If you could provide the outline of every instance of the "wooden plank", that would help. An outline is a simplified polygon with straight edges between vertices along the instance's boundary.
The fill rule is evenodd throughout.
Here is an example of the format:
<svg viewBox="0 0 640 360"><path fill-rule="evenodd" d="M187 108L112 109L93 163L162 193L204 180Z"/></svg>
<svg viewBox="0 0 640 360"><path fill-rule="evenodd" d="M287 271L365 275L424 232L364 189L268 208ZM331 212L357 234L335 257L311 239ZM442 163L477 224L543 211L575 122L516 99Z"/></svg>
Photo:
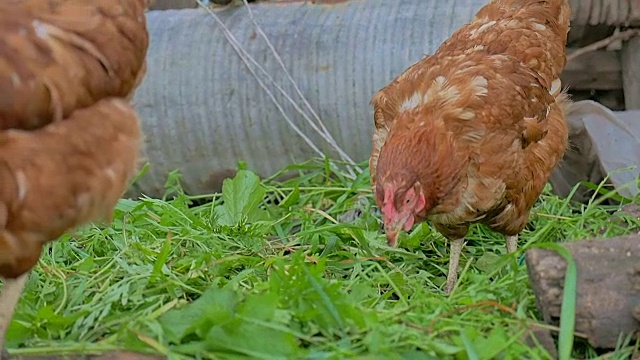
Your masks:
<svg viewBox="0 0 640 360"><path fill-rule="evenodd" d="M620 58L620 53L617 51L594 51L580 56L569 62L561 76L563 84L575 90L614 90L623 88ZM567 53L571 53L574 49L567 49Z"/></svg>
<svg viewBox="0 0 640 360"><path fill-rule="evenodd" d="M577 25L571 24L567 42L569 49L573 47L578 48L586 46L610 36L614 33L616 27L605 24L591 25Z"/></svg>
<svg viewBox="0 0 640 360"><path fill-rule="evenodd" d="M624 93L625 97L625 103L626 109L640 109L640 37L637 36L624 43L621 56L621 61Z"/></svg>
<svg viewBox="0 0 640 360"><path fill-rule="evenodd" d="M152 5L148 8L151 10L163 10L174 9L195 8L199 5L193 0L152 0Z"/></svg>
<svg viewBox="0 0 640 360"><path fill-rule="evenodd" d="M638 26L640 23L640 0L570 0L571 16L571 26L591 24L607 24L615 26Z"/></svg>

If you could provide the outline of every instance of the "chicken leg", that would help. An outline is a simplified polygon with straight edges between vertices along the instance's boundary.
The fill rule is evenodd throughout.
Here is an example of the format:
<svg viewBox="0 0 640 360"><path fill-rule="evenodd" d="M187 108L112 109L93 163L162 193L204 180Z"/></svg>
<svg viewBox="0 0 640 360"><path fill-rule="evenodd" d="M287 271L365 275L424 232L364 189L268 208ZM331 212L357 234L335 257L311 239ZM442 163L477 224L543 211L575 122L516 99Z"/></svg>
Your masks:
<svg viewBox="0 0 640 360"><path fill-rule="evenodd" d="M445 289L444 290L447 295L452 291L457 281L457 275L459 260L462 250L464 246L464 238L460 239L452 240L450 246L450 256L449 267ZM517 247L518 235L512 236L506 236L506 244L508 253L512 253L516 251Z"/></svg>
<svg viewBox="0 0 640 360"><path fill-rule="evenodd" d="M457 274L460 256L463 248L465 244L464 242L464 238L452 240L450 244L450 254L449 267L446 284L444 290L447 295L452 291L457 281Z"/></svg>
<svg viewBox="0 0 640 360"><path fill-rule="evenodd" d="M513 235L515 236L506 236L506 243L507 251L508 253L512 253L516 251L517 249L518 235Z"/></svg>
<svg viewBox="0 0 640 360"><path fill-rule="evenodd" d="M7 355L5 351L5 344L7 329L13 317L14 312L28 278L29 272L27 272L14 279L4 279L4 285L2 290L0 293L0 360L4 360Z"/></svg>

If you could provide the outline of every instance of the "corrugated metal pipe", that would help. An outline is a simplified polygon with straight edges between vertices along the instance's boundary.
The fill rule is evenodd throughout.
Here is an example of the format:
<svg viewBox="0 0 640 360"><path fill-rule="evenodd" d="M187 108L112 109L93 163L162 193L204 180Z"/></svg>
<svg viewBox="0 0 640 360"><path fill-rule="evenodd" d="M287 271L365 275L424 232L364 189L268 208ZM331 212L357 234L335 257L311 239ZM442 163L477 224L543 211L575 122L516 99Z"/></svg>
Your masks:
<svg viewBox="0 0 640 360"><path fill-rule="evenodd" d="M636 26L640 25L640 1L636 0L570 0L570 4L573 10L572 19L574 26L587 25L595 25L604 24L618 26ZM195 0L155 0L150 9L157 10L187 8L194 8L198 6ZM266 2L278 2L287 1L292 2L296 0L262 0ZM336 2L336 0L315 0L316 3L327 2ZM224 3L231 0L223 1L209 1L216 3ZM302 2L310 0L297 0ZM345 0L348 1L359 1L357 0Z"/></svg>
<svg viewBox="0 0 640 360"><path fill-rule="evenodd" d="M209 192L218 188L222 179L242 160L263 175L269 175L291 163L306 160L317 155L285 121L285 115L324 152L336 157L337 153L304 121L300 113L254 65L247 67L211 15L201 9L153 11L148 13L148 27L151 39L148 54L148 73L134 97L134 103L142 118L146 139L145 154L151 164L150 172L138 183L136 190L151 195L160 195L168 171L181 169L186 190L192 193ZM271 42L303 95L339 145L356 162L369 157L373 124L370 100L374 93L426 53L431 53L458 27L471 19L485 0L457 0L446 2L439 0L367 0L346 2L333 5L317 5L299 2L274 4L258 3L251 7L257 22ZM264 40L258 33L244 7L234 7L215 12L240 44L309 117L313 116L296 92ZM263 90L250 69L255 71L273 97Z"/></svg>
<svg viewBox="0 0 640 360"><path fill-rule="evenodd" d="M148 72L133 101L142 117L146 138L146 156L151 163L150 171L133 190L132 194L160 195L168 171L181 169L186 190L193 194L218 190L223 178L231 174L239 160L247 161L251 168L266 176L293 162L303 161L317 155L287 123L288 118L323 151L337 158L337 154L310 126L298 110L313 118L313 113L304 104L243 6L232 6L214 12L241 46L294 101L294 106L253 63L246 64L213 17L203 9L151 11L147 14L151 40L148 55ZM309 105L322 121L339 146L355 161L367 159L370 151L372 127L371 95L425 54L432 53L455 29L470 20L486 0L352 0L321 5L308 2L259 2L251 6L256 21L269 39ZM617 22L637 13L638 1L572 0L577 21L594 18ZM579 15L588 11L589 17Z"/></svg>

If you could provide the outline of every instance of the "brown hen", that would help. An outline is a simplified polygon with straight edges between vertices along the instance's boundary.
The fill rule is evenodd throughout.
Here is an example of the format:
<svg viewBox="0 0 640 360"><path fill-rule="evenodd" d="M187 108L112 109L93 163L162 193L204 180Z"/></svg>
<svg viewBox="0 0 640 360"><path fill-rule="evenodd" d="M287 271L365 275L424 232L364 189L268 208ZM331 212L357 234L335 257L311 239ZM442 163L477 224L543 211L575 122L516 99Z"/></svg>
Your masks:
<svg viewBox="0 0 640 360"><path fill-rule="evenodd" d="M126 188L135 170L141 139L139 120L128 100L144 76L148 37L144 12L148 0L4 0L0 4L0 89L4 96L0 101L0 277L4 279L4 286L0 295L0 351L4 348L6 331L30 270L38 260L44 244L81 225L102 219L109 219L116 203Z"/></svg>
<svg viewBox="0 0 640 360"><path fill-rule="evenodd" d="M566 63L565 48L569 24L570 10L567 0L495 0L484 6L470 23L460 28L431 55L414 64L374 96L375 130L370 161L371 179L377 203L382 210L385 230L389 244L396 247L399 230L411 230L414 223L429 219L438 231L451 241L449 269L445 290L448 294L456 283L459 258L470 225L479 222L507 236L507 251L516 251L518 235L526 225L530 211L544 187L552 171L562 157L567 146L567 127L565 114L569 101L561 89L559 77Z"/></svg>

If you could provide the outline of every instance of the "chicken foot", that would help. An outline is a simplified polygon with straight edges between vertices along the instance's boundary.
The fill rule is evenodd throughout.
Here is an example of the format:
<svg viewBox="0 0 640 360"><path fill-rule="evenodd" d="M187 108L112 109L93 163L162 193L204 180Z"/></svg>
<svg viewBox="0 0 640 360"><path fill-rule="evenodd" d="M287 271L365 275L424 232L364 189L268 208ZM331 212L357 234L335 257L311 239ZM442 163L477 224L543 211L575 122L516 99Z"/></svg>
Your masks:
<svg viewBox="0 0 640 360"><path fill-rule="evenodd" d="M27 272L15 279L4 279L4 285L0 294L0 360L5 360L7 355L5 348L6 333L13 316L16 307L26 283L29 273Z"/></svg>
<svg viewBox="0 0 640 360"><path fill-rule="evenodd" d="M449 267L446 284L444 290L446 295L450 294L457 282L457 274L460 256L463 248L465 244L464 238L460 238L462 239L451 240L450 247L450 254Z"/></svg>
<svg viewBox="0 0 640 360"><path fill-rule="evenodd" d="M517 249L518 235L513 235L515 236L506 236L506 243L507 251L508 253L512 253L516 251Z"/></svg>

